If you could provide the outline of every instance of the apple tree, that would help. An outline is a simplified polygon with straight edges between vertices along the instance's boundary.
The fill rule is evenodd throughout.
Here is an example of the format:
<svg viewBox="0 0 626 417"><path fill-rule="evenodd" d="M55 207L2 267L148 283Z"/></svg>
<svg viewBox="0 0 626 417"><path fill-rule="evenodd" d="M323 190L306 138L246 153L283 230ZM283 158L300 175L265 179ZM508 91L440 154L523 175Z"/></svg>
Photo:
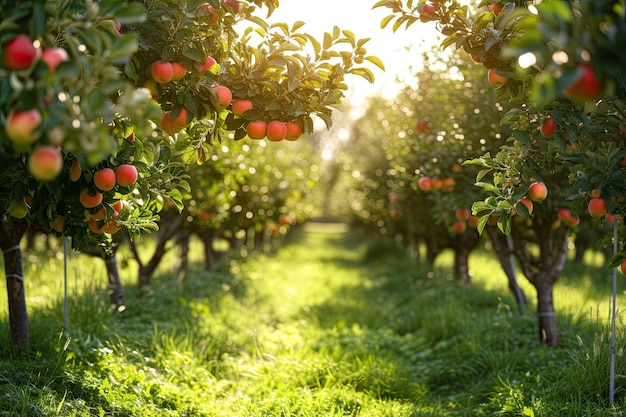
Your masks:
<svg viewBox="0 0 626 417"><path fill-rule="evenodd" d="M443 46L461 48L483 64L494 87L499 101L508 104L501 123L511 129L510 144L494 155L485 155L470 162L482 168L476 182L493 195L473 205L474 213L482 215L478 229L483 229L490 218L497 217L500 230L514 237L516 255L526 276L537 290L539 331L542 342L554 347L558 342L551 290L565 263L569 228L578 223L578 216L602 217L607 211L618 218L623 210L624 181L626 172L620 164L626 152L623 147L623 79L620 74L624 58L618 46L624 32L619 3L614 1L598 2L584 0L577 2L545 1L538 5L528 5L524 2L484 3L476 12L454 1L410 2L381 0L374 7L390 7L394 12L382 24L393 23L394 30L417 21L433 21L444 36ZM516 213L528 218L540 247L538 259L528 249L529 240L516 231L514 217ZM521 204L534 182L546 183L549 199L535 207L534 213ZM609 264L613 267L625 257L619 253Z"/></svg>
<svg viewBox="0 0 626 417"><path fill-rule="evenodd" d="M383 67L378 58L366 56L365 40L357 40L351 32L337 29L325 36L323 44L307 34L297 32L302 23L269 25L256 14L265 7L270 14L277 4L274 0L208 2L150 0L131 2L109 0L97 2L0 2L0 158L3 164L0 187L0 245L3 251L9 302L10 339L16 349L27 348L29 341L20 241L26 229L36 229L71 238L72 248L80 250L97 244L107 262L113 258L112 235L122 229L135 239L141 232L158 230L159 213L167 204L183 210L183 194L190 191L187 165L207 162L207 151L216 141L244 138L251 120L276 121L262 133L270 140L312 131L312 116L320 116L330 127L332 106L339 104L345 91L344 77L351 73L372 80L372 71L360 65L365 61ZM235 110L233 99L242 97L252 101L255 109ZM241 35L237 26L245 20L256 27ZM310 46L314 55L303 52ZM255 45L253 35L260 37Z"/></svg>

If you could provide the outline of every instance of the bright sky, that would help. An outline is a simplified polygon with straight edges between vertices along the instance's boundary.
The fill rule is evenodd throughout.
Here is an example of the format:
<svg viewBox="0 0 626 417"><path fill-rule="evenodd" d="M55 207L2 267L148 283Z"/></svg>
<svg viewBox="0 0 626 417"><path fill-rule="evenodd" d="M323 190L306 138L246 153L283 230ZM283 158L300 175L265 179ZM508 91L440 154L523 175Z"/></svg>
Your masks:
<svg viewBox="0 0 626 417"><path fill-rule="evenodd" d="M365 46L369 55L377 56L382 60L386 68L385 73L372 64L367 66L374 71L376 81L374 86L357 76L350 76L345 80L349 86L348 97L354 103L359 103L366 97L381 90L385 96L392 97L399 87L395 81L397 75L403 79L411 79L408 69L411 65L421 67L421 51L424 47L431 49L428 45L439 44L433 24L414 24L407 30L401 28L395 33L388 27L381 30L380 23L383 18L391 13L389 9L383 8L371 9L376 0L280 0L280 5L268 21L273 22L284 22L289 23L300 20L306 23L302 30L321 40L324 32L332 32L333 26L352 31L358 39L372 38ZM412 50L407 52L406 47L413 44Z"/></svg>

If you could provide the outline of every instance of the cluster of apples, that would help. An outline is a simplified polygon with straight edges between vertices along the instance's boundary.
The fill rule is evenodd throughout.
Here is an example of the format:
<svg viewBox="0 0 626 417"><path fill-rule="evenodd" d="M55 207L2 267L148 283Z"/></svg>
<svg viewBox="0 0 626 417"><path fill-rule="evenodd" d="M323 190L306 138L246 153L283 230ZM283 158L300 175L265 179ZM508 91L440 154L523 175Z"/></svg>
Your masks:
<svg viewBox="0 0 626 417"><path fill-rule="evenodd" d="M112 234L117 232L120 228L118 217L122 210L124 204L120 199L108 201L111 194L117 195L122 194L138 180L138 172L135 166L125 163L119 165L114 168L104 167L84 173L78 162L74 161L70 169L70 179L74 182L84 179L85 185L80 192L79 200L85 210L87 225L90 231L95 234L107 233ZM54 227L57 231L62 231L62 221L58 229Z"/></svg>
<svg viewBox="0 0 626 417"><path fill-rule="evenodd" d="M472 228L476 229L478 225L479 217L472 214L470 209L465 207L455 209L455 220L451 226L451 230L455 233L459 234L464 233L467 229L468 224Z"/></svg>
<svg viewBox="0 0 626 417"><path fill-rule="evenodd" d="M425 176L418 179L418 187L421 191L426 192L432 192L436 191L451 192L454 190L455 183L454 179L450 177L440 178L433 178Z"/></svg>
<svg viewBox="0 0 626 417"><path fill-rule="evenodd" d="M49 144L36 145L42 135L41 128L44 118L39 108L12 108L6 118L5 131L15 150L19 152L28 152L33 145L34 147L28 156L27 167L32 176L42 181L48 181L57 177L63 168L63 156L59 147L63 140L63 135L57 130L52 130L49 136ZM3 67L10 71L26 74L35 66L42 62L50 71L55 71L58 65L69 59L68 53L62 48L58 47L42 48L38 41L33 41L27 34L19 34L7 42L2 46L3 54Z"/></svg>

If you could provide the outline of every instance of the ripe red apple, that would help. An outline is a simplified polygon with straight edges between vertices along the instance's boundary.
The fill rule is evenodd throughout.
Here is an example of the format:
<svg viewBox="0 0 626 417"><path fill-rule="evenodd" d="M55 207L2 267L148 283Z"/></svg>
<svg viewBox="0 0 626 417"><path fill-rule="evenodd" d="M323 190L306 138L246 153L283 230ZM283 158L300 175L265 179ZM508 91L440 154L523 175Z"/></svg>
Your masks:
<svg viewBox="0 0 626 417"><path fill-rule="evenodd" d="M253 108L253 104L250 100L242 98L236 98L232 101L232 105L231 109L234 115L237 116L242 116L244 112Z"/></svg>
<svg viewBox="0 0 626 417"><path fill-rule="evenodd" d="M578 219L574 217L569 209L560 209L558 212L558 217L563 223L564 224L569 227L573 227L577 225L579 223L579 219Z"/></svg>
<svg viewBox="0 0 626 417"><path fill-rule="evenodd" d="M115 170L116 180L119 185L123 187L129 186L133 184L137 181L138 177L138 173L136 167L132 165L128 164L120 164Z"/></svg>
<svg viewBox="0 0 626 417"><path fill-rule="evenodd" d="M173 78L174 73L174 69L171 63L162 61L155 61L151 66L151 76L154 81L158 83L163 84L170 82Z"/></svg>
<svg viewBox="0 0 626 417"><path fill-rule="evenodd" d="M134 142L136 138L134 132L131 132L125 139L130 142Z"/></svg>
<svg viewBox="0 0 626 417"><path fill-rule="evenodd" d="M442 188L441 186L443 192L452 192L454 189L455 184L455 180L451 177L447 177L441 180L442 186Z"/></svg>
<svg viewBox="0 0 626 417"><path fill-rule="evenodd" d="M287 132L287 127L285 123L281 121L277 120L273 120L268 123L266 135L268 140L273 141L280 141L286 138Z"/></svg>
<svg viewBox="0 0 626 417"><path fill-rule="evenodd" d="M36 148L28 157L28 170L33 176L35 178L42 181L48 181L57 177L60 173L63 167L63 156L57 147L48 145Z"/></svg>
<svg viewBox="0 0 626 417"><path fill-rule="evenodd" d="M14 144L19 145L27 145L33 143L39 138L40 134L37 130L42 121L41 113L36 109L33 109L25 111L12 110L9 114L6 121L6 130L7 134Z"/></svg>
<svg viewBox="0 0 626 417"><path fill-rule="evenodd" d="M479 224L480 217L473 215L469 218L468 223L471 227L475 229L478 227L478 222Z"/></svg>
<svg viewBox="0 0 626 417"><path fill-rule="evenodd" d="M218 85L213 88L215 95L210 95L210 101L212 105L215 109L219 111L224 109L228 107L232 100L232 94L231 90L227 87L222 85Z"/></svg>
<svg viewBox="0 0 626 417"><path fill-rule="evenodd" d="M173 112L170 114L171 120L174 126L175 127L180 128L177 130L180 130L186 126L188 121L188 114L187 110L183 107L179 110L177 117L171 117L173 116Z"/></svg>
<svg viewBox="0 0 626 417"><path fill-rule="evenodd" d="M41 58L41 60L46 63L50 71L54 71L58 65L62 62L68 61L69 59L68 53L65 49L58 47L44 49Z"/></svg>
<svg viewBox="0 0 626 417"><path fill-rule="evenodd" d="M174 123L172 118L171 117L171 112L167 111L169 112L164 113L161 120L161 125L162 129L166 131L169 135L173 135L179 132L182 128L182 127L177 124Z"/></svg>
<svg viewBox="0 0 626 417"><path fill-rule="evenodd" d="M540 131L543 136L547 138L551 138L554 134L556 127L556 122L554 118L549 117L545 119L545 121L541 124L540 129Z"/></svg>
<svg viewBox="0 0 626 417"><path fill-rule="evenodd" d="M456 233L464 233L466 230L467 226L465 222L463 221L455 221L452 226L452 230Z"/></svg>
<svg viewBox="0 0 626 417"><path fill-rule="evenodd" d="M499 4L494 3L487 6L488 10L489 10L495 14L493 15L498 15L501 11L503 8L503 6Z"/></svg>
<svg viewBox="0 0 626 417"><path fill-rule="evenodd" d="M210 57L206 57L202 63L196 63L195 68L198 74L203 74L208 70L210 70L213 66L218 64L216 60L214 58Z"/></svg>
<svg viewBox="0 0 626 417"><path fill-rule="evenodd" d="M246 128L247 134L251 139L262 139L266 136L267 130L267 123L262 120L256 120L248 123Z"/></svg>
<svg viewBox="0 0 626 417"><path fill-rule="evenodd" d="M120 230L120 226L118 221L114 219L109 221L104 224L101 230L105 233L109 234L113 234Z"/></svg>
<svg viewBox="0 0 626 417"><path fill-rule="evenodd" d="M93 233L98 235L103 234L103 229L98 226L98 222L97 221L93 219L89 219L87 223L88 229Z"/></svg>
<svg viewBox="0 0 626 417"><path fill-rule="evenodd" d="M302 135L303 134L301 126L296 122L294 121L288 121L286 122L287 132L286 139L292 141L298 140Z"/></svg>
<svg viewBox="0 0 626 417"><path fill-rule="evenodd" d="M223 4L232 8L236 14L241 13L243 9L243 5L244 4L239 1L235 0L225 0Z"/></svg>
<svg viewBox="0 0 626 417"><path fill-rule="evenodd" d="M103 191L109 191L115 187L116 183L116 175L114 170L110 168L103 168L94 172L93 179L95 186L99 189Z"/></svg>
<svg viewBox="0 0 626 417"><path fill-rule="evenodd" d="M564 89L564 95L570 99L582 101L593 101L599 99L603 90L603 84L598 79L595 74L591 63L587 62L579 65L576 70L579 73L575 80L568 86Z"/></svg>
<svg viewBox="0 0 626 417"><path fill-rule="evenodd" d="M427 177L421 177L418 181L418 188L422 191L427 192L431 191L432 187L432 182L431 178Z"/></svg>
<svg viewBox="0 0 626 417"><path fill-rule="evenodd" d="M422 12L430 15L431 14L435 12L436 10L435 6L432 3L428 2L423 5Z"/></svg>
<svg viewBox="0 0 626 417"><path fill-rule="evenodd" d="M626 276L626 259L623 259L620 265L620 270L622 274Z"/></svg>
<svg viewBox="0 0 626 417"><path fill-rule="evenodd" d="M484 60L485 59L481 56L475 53L470 53L471 60L477 63L482 63Z"/></svg>
<svg viewBox="0 0 626 417"><path fill-rule="evenodd" d="M431 190L434 191L438 191L442 189L443 187L443 182L441 179L437 178L433 178L432 180L431 178Z"/></svg>
<svg viewBox="0 0 626 417"><path fill-rule="evenodd" d="M22 34L15 37L5 44L3 48L4 66L10 70L24 70L29 68L37 56L39 52L28 35Z"/></svg>
<svg viewBox="0 0 626 417"><path fill-rule="evenodd" d="M86 208L93 208L97 206L102 202L103 198L103 194L99 192L93 192L88 189L89 188L85 188L81 190L79 195L79 199L82 205Z"/></svg>
<svg viewBox="0 0 626 417"><path fill-rule="evenodd" d="M393 204L397 204L398 200L398 195L395 193L390 193L388 197L390 203Z"/></svg>
<svg viewBox="0 0 626 417"><path fill-rule="evenodd" d="M171 63L173 71L172 78L172 80L176 81L181 80L185 76L187 72L185 67L179 62L174 62L172 63Z"/></svg>
<svg viewBox="0 0 626 417"><path fill-rule="evenodd" d="M465 221L469 220L471 216L471 212L470 209L466 208L459 208L455 210L455 217L460 221Z"/></svg>
<svg viewBox="0 0 626 417"><path fill-rule="evenodd" d="M204 22L209 25L216 23L219 19L219 16L212 5L208 3L204 3L199 6L200 11L204 14L208 15Z"/></svg>
<svg viewBox="0 0 626 417"><path fill-rule="evenodd" d="M492 86L497 87L499 87L505 84L508 80L509 79L501 75L496 72L498 70L495 68L491 68L488 72L488 80Z"/></svg>
<svg viewBox="0 0 626 417"><path fill-rule="evenodd" d="M535 182L530 185L528 192L528 197L533 201L542 201L546 199L548 191L546 185L541 182Z"/></svg>
<svg viewBox="0 0 626 417"><path fill-rule="evenodd" d="M591 216L597 218L604 216L607 212L607 208L604 199L600 198L592 198L588 204L588 211Z"/></svg>

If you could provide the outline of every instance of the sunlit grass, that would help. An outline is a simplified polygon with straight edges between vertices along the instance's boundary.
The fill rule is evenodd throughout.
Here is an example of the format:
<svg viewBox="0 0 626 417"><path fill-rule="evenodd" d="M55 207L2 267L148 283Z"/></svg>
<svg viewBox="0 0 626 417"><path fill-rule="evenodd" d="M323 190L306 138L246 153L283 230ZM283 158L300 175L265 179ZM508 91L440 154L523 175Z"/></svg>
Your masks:
<svg viewBox="0 0 626 417"><path fill-rule="evenodd" d="M58 249L35 252L26 272L34 351L23 357L8 356L6 328L1 329L0 387L8 394L0 398L0 415L125 416L448 416L615 416L606 405L608 354L605 301L610 293L610 278L595 257L580 265L570 265L554 291L562 344L557 350L539 347L534 312L534 290L520 274L519 280L530 302L526 315L519 315L497 261L487 251L477 251L470 260L473 288L462 289L451 274L451 253L443 253L433 268L410 258L396 242L375 240L339 224L311 222L287 238L283 245L271 252L248 250L225 258L211 271L203 270L201 248L194 241L190 266L182 286L175 279L178 269L176 251L170 251L153 279L153 295L142 297L136 287L136 264L122 251L119 268L126 289L128 309L120 314L109 311L103 262L72 253L68 260L70 327L63 331L62 304L63 263ZM620 348L617 365L620 374L626 373L626 360ZM619 379L618 400L621 405L626 388ZM6 324L5 297L0 303ZM620 347L626 339L620 330Z"/></svg>

